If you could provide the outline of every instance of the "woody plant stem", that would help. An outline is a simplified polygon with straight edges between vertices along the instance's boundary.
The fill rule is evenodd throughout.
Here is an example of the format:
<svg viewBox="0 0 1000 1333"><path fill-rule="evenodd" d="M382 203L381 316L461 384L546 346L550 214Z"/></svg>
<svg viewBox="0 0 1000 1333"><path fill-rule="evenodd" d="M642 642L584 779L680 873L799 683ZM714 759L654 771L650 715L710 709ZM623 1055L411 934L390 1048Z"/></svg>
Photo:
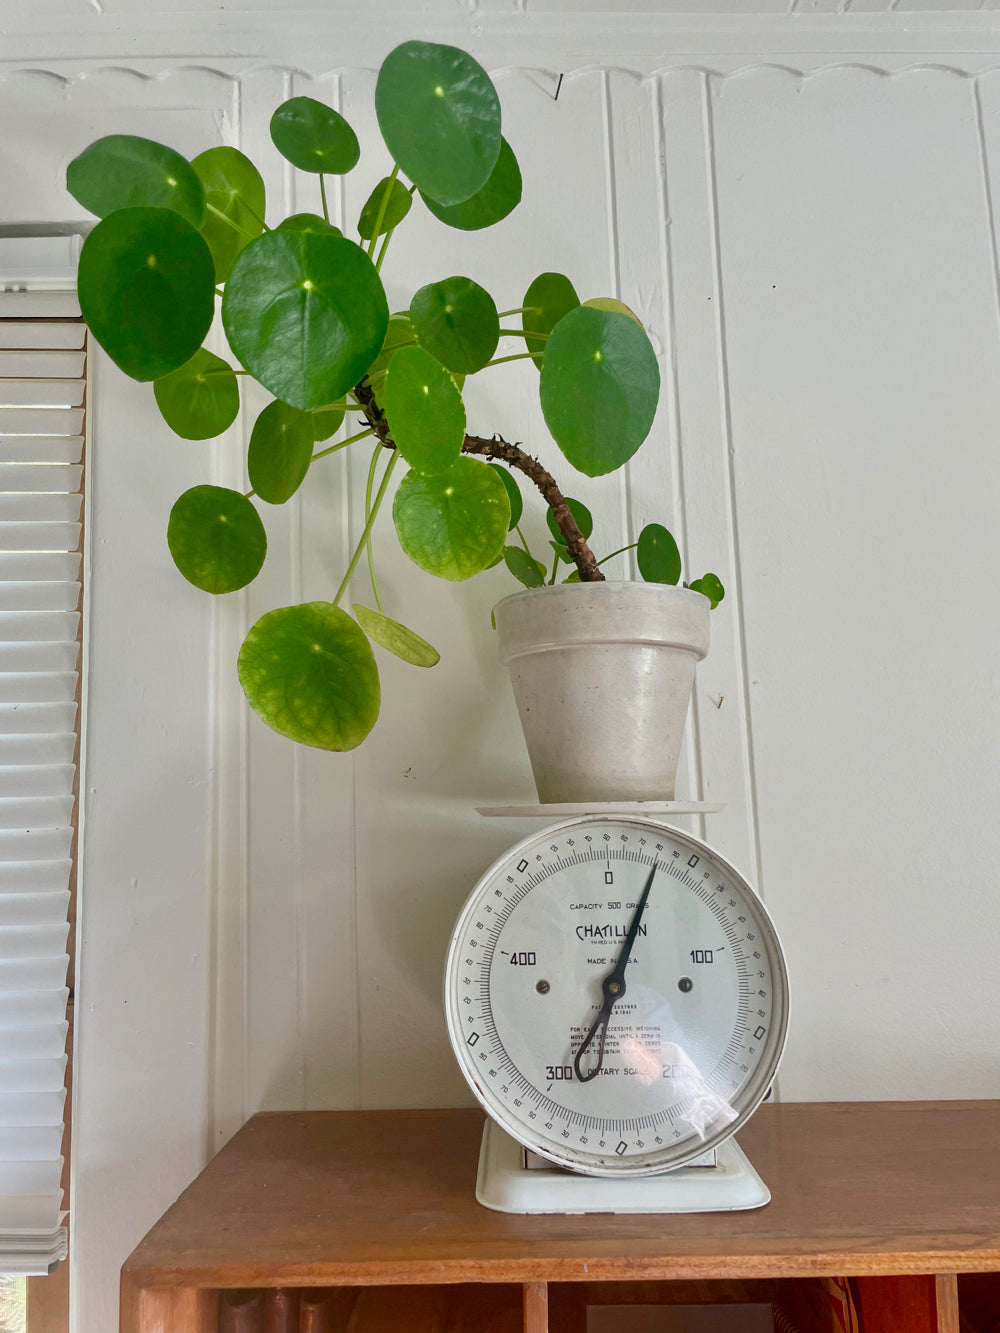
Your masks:
<svg viewBox="0 0 1000 1333"><path fill-rule="evenodd" d="M489 439L466 434L462 448L463 453L491 458L515 468L526 476L537 488L551 511L555 522L565 541L568 552L578 570L581 581L604 581L604 576L564 497L555 480L544 467L517 444L508 443L496 435ZM383 446L390 449L396 448L384 415L378 406L370 383L365 379L352 391L362 410L366 422Z"/></svg>

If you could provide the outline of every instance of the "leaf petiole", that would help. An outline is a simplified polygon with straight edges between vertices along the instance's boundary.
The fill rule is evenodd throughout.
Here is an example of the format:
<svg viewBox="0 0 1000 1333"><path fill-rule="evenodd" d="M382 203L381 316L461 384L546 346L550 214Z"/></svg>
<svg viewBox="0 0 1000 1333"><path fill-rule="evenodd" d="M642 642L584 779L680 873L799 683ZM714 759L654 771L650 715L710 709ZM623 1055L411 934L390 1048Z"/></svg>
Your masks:
<svg viewBox="0 0 1000 1333"><path fill-rule="evenodd" d="M392 192L392 185L399 173L399 165L395 163L383 192L372 235L367 253L370 259L373 256L377 240L381 232L381 228Z"/></svg>
<svg viewBox="0 0 1000 1333"><path fill-rule="evenodd" d="M324 175L321 171L319 174L319 180L321 197L321 201L324 219L328 223L330 222Z"/></svg>
<svg viewBox="0 0 1000 1333"><path fill-rule="evenodd" d="M336 607L347 588L366 545L387 490L389 481L400 456L398 449L393 449L392 456L384 474L363 532L332 603Z"/></svg>
<svg viewBox="0 0 1000 1333"><path fill-rule="evenodd" d="M379 457L383 447L380 441L376 441L376 446L373 452L367 478L365 498L366 523L371 513L372 495ZM379 612L384 613L375 572L371 533L369 529L366 545L369 574L373 593Z"/></svg>
<svg viewBox="0 0 1000 1333"><path fill-rule="evenodd" d="M206 203L207 211L211 213L219 219L238 232L249 240L257 239L254 235L246 230L238 224L223 211L210 203Z"/></svg>
<svg viewBox="0 0 1000 1333"><path fill-rule="evenodd" d="M311 461L310 465L323 458L373 434L373 429L368 428L352 436L313 455Z"/></svg>

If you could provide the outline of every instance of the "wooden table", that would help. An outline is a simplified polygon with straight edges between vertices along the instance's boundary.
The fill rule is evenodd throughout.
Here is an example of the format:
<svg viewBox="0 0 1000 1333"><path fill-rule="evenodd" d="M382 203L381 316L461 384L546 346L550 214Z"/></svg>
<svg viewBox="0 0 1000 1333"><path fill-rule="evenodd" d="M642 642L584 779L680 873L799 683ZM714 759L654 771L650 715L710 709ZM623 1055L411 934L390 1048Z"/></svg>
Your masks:
<svg viewBox="0 0 1000 1333"><path fill-rule="evenodd" d="M957 1274L1000 1272L1000 1102L765 1104L740 1134L738 1140L772 1191L772 1203L753 1212L666 1216L521 1217L490 1212L477 1204L473 1193L483 1115L475 1110L260 1114L249 1120L129 1256L122 1273L121 1333L217 1333L218 1291L229 1288L367 1287L406 1284L521 1284L527 1333L545 1333L551 1284L718 1283L851 1276L867 1333L959 1333Z"/></svg>

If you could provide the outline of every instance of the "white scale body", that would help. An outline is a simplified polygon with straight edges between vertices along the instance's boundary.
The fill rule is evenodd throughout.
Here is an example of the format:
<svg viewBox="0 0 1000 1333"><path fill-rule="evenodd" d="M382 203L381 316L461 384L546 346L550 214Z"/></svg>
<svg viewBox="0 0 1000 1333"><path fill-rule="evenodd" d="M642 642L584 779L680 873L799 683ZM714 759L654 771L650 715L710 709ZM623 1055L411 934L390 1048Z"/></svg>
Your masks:
<svg viewBox="0 0 1000 1333"><path fill-rule="evenodd" d="M494 863L475 886L456 923L445 969L445 1008L449 1033L462 1073L489 1115L482 1148L477 1196L486 1206L509 1212L684 1212L757 1207L769 1200L768 1190L732 1138L767 1094L780 1059L789 1017L787 974L779 940L764 906L742 874L701 840L645 816L602 814L566 820L523 839Z"/></svg>

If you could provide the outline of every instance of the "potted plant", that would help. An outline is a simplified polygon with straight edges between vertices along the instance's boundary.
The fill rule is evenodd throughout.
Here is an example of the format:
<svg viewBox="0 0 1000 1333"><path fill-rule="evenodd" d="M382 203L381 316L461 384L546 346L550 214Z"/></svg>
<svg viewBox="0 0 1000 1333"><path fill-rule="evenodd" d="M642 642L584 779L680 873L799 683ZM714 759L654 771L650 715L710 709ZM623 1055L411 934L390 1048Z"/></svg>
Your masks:
<svg viewBox="0 0 1000 1333"><path fill-rule="evenodd" d="M268 548L258 505L286 504L322 458L366 440L374 443L366 487L364 531L331 599L268 611L250 630L239 654L238 675L249 702L267 724L295 741L332 750L353 749L367 736L379 713L380 686L372 642L417 666L433 666L439 655L422 637L384 611L371 560L372 528L390 498L395 532L405 553L422 569L443 579L464 580L502 561L529 593L499 604L496 622L527 727L540 718L543 740L528 744L550 776L536 776L543 799L584 799L579 784L566 796L566 773L594 770L608 732L585 755L555 760L601 693L619 700L617 755L625 731L643 734L657 753L646 778L626 759L630 796L673 794L673 773L662 752L680 746L676 722L666 742L635 716L621 726L620 698L664 711L667 695L678 695L682 727L696 659L707 651L707 612L724 594L712 573L682 586L678 547L666 527L650 523L638 537L637 564L645 584L607 584L591 544L592 518L520 444L469 432L462 390L465 378L519 356L532 363L546 425L569 465L591 478L621 468L647 438L660 393L657 358L639 320L617 299L580 300L568 278L548 271L532 282L518 305L502 311L482 286L464 276L437 277L416 288L407 311L390 314L380 275L393 237L417 197L443 225L475 232L501 222L520 202L521 178L514 152L502 136L499 98L489 77L471 56L455 47L412 41L393 49L380 68L375 95L378 124L395 166L372 190L350 238L329 221L324 181L357 166L361 146L340 113L306 96L278 106L271 120L272 143L294 167L319 177L323 214L301 213L268 226L263 178L250 160L234 148L215 147L189 161L165 145L123 134L96 140L68 166L67 185L76 199L101 218L85 241L79 267L80 306L94 336L126 375L150 382L165 422L184 439L208 439L228 430L240 410L240 376L252 377L274 397L252 425L247 457L249 493L203 484L183 493L171 510L166 537L176 566L190 582L212 594L232 593L256 578ZM551 549L543 561L522 536L520 476L545 502ZM375 606L342 607L354 570L367 553ZM680 686L664 685L654 661L657 644L683 668ZM231 356L222 358L202 345L219 316ZM578 645L597 634L604 665L581 664ZM638 673L626 679L623 653L606 642L637 643ZM348 414L357 422L346 438L330 444ZM507 355L500 340L517 339L525 350ZM539 684L547 665L556 667L556 685Z"/></svg>

